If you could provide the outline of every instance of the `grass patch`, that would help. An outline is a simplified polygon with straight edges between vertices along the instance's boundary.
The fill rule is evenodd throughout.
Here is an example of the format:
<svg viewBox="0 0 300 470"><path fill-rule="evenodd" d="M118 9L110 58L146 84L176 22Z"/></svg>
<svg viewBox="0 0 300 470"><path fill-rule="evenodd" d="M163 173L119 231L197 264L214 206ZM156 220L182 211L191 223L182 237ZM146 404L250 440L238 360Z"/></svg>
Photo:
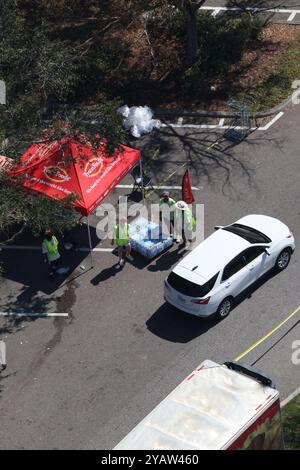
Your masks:
<svg viewBox="0 0 300 470"><path fill-rule="evenodd" d="M272 72L267 75L263 82L257 85L251 89L251 94L255 99L257 111L266 110L279 104L290 95L294 91L291 86L295 80L300 80L300 36L299 34L296 41L289 45L285 53L274 66Z"/></svg>
<svg viewBox="0 0 300 470"><path fill-rule="evenodd" d="M300 450L300 394L299 394L282 408L282 418L284 438L285 448L287 450Z"/></svg>

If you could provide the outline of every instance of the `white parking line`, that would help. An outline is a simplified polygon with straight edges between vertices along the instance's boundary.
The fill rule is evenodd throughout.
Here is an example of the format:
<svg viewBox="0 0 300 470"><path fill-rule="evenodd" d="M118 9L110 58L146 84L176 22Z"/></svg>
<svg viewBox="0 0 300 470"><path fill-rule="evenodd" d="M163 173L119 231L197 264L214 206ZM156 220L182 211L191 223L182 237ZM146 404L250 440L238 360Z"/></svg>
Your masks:
<svg viewBox="0 0 300 470"><path fill-rule="evenodd" d="M216 17L221 10L221 8L217 8L213 11L212 16L215 17Z"/></svg>
<svg viewBox="0 0 300 470"><path fill-rule="evenodd" d="M11 250L23 250L40 251L43 249L42 248L34 246L14 245L10 245L4 246L3 244L2 249ZM99 248L95 247L97 248L93 248L93 251L104 252L109 252L113 251L113 248ZM91 250L87 247L83 247L81 248L77 248L77 250L75 251L88 252Z"/></svg>
<svg viewBox="0 0 300 470"><path fill-rule="evenodd" d="M218 10L218 12L223 11L242 11L247 10L245 11L265 12L280 13L284 14L289 13L293 14L293 13L297 14L300 13L300 9L290 9L272 8L268 9L262 8L254 8L248 7L244 8L234 7L228 7L222 6L224 7L210 6L204 6L199 9L205 10L209 10L213 11Z"/></svg>
<svg viewBox="0 0 300 470"><path fill-rule="evenodd" d="M199 125L195 124L182 124L184 125L180 126L177 124L163 124L162 127L183 128L209 129L223 129L225 130L233 127L234 126L225 125L221 125L222 123L221 124L222 119L221 118L218 124L209 125L203 124ZM250 128L251 131L257 130L262 131L268 130L274 123L284 115L284 112L281 111L269 122L264 126L254 127ZM247 127L240 126L236 126L235 129L240 130L247 129Z"/></svg>
<svg viewBox="0 0 300 470"><path fill-rule="evenodd" d="M293 21L297 13L295 10L293 13L291 13L287 20L289 22Z"/></svg>
<svg viewBox="0 0 300 470"><path fill-rule="evenodd" d="M176 124L166 124L168 125L163 125L164 127L181 128L189 128L208 129L228 129L232 127L232 126L227 125L225 126L220 126L219 124L211 125L198 125L188 124L180 126L179 126ZM238 126L237 126L234 128L239 130L243 129L247 129L246 127ZM254 127L256 128L251 128L251 130L255 130L257 129L261 130L263 128L258 128Z"/></svg>
<svg viewBox="0 0 300 470"><path fill-rule="evenodd" d="M92 249L93 252L110 252L114 251L114 248L97 248L97 247ZM91 251L90 250L90 249L86 247L87 248L79 248L78 251L87 252Z"/></svg>
<svg viewBox="0 0 300 470"><path fill-rule="evenodd" d="M171 189L177 190L182 189L182 186L152 186L156 189L166 189L166 190L168 189L173 190ZM202 186L198 187L196 187L192 186L192 190L198 191L203 188Z"/></svg>
<svg viewBox="0 0 300 470"><path fill-rule="evenodd" d="M161 189L182 189L182 187L180 186L155 186L154 184L153 188L156 189L160 190ZM129 189L133 188L133 185L117 185L116 188ZM192 186L192 190L196 190L194 191L200 190L201 186L200 188Z"/></svg>
<svg viewBox="0 0 300 470"><path fill-rule="evenodd" d="M269 129L274 123L284 115L284 112L280 111L282 112L280 112L269 122L264 126L262 127L257 128L260 130L264 130L264 131Z"/></svg>
<svg viewBox="0 0 300 470"><path fill-rule="evenodd" d="M290 395L284 400L281 403L281 407L285 406L287 403L297 396L300 392L300 387L298 388Z"/></svg>
<svg viewBox="0 0 300 470"><path fill-rule="evenodd" d="M195 124L185 124L181 125L175 124L162 124L161 127L165 127L182 128L197 128L210 129L214 129L219 127L219 125L209 125L205 124L199 125Z"/></svg>
<svg viewBox="0 0 300 470"><path fill-rule="evenodd" d="M260 8L248 7L244 8L234 7L207 6L203 6L199 9L202 10L211 11L213 17L216 17L221 11L226 12L226 11L239 12L248 11L252 12L265 13L275 13L279 14L284 15L283 21L290 23L294 20L296 15L300 14L300 9L286 8L287 9L281 8L269 8L271 9Z"/></svg>
<svg viewBox="0 0 300 470"><path fill-rule="evenodd" d="M17 317L68 317L69 314L67 313L45 313L47 312L41 313L29 313L31 312L26 313L4 312L0 312L0 316L7 316L12 317L10 316Z"/></svg>

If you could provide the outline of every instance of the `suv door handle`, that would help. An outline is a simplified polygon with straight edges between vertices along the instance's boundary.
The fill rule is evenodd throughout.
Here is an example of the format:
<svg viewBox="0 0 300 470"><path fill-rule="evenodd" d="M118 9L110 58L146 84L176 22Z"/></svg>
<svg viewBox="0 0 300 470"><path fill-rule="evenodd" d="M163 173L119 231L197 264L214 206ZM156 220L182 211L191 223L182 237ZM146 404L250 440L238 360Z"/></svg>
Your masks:
<svg viewBox="0 0 300 470"><path fill-rule="evenodd" d="M251 265L249 269L250 271L254 269L255 267L255 265Z"/></svg>
<svg viewBox="0 0 300 470"><path fill-rule="evenodd" d="M231 284L232 283L228 281L225 285L226 288L230 286Z"/></svg>

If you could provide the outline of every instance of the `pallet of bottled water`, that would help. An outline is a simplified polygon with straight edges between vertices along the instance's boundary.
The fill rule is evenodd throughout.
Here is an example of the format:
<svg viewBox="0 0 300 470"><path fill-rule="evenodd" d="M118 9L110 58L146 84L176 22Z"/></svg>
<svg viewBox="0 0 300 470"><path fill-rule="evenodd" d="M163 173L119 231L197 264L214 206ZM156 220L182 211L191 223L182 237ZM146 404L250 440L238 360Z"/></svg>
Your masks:
<svg viewBox="0 0 300 470"><path fill-rule="evenodd" d="M131 243L132 249L148 259L152 259L153 258L168 248L173 244L173 240L170 234L163 233L161 226L152 221L148 221L145 217L140 216L130 222L130 231Z"/></svg>

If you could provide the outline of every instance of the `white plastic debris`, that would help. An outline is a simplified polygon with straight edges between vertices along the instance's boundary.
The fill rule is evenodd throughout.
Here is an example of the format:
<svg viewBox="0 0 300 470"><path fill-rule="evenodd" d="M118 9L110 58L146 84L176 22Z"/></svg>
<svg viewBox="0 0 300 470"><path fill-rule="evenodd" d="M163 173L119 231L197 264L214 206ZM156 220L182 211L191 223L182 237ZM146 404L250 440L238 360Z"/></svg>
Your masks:
<svg viewBox="0 0 300 470"><path fill-rule="evenodd" d="M127 118L129 114L130 108L126 105L119 107L117 111L119 113L125 117Z"/></svg>
<svg viewBox="0 0 300 470"><path fill-rule="evenodd" d="M72 243L66 242L64 245L65 249L67 250L71 250L72 249L74 245Z"/></svg>
<svg viewBox="0 0 300 470"><path fill-rule="evenodd" d="M147 106L140 106L138 107L134 106L130 108L126 105L118 108L117 112L124 116L123 124L126 130L130 130L132 135L137 138L141 137L141 135L149 133L155 128L157 129L161 127L161 122L158 120L152 119L153 113L151 109Z"/></svg>

